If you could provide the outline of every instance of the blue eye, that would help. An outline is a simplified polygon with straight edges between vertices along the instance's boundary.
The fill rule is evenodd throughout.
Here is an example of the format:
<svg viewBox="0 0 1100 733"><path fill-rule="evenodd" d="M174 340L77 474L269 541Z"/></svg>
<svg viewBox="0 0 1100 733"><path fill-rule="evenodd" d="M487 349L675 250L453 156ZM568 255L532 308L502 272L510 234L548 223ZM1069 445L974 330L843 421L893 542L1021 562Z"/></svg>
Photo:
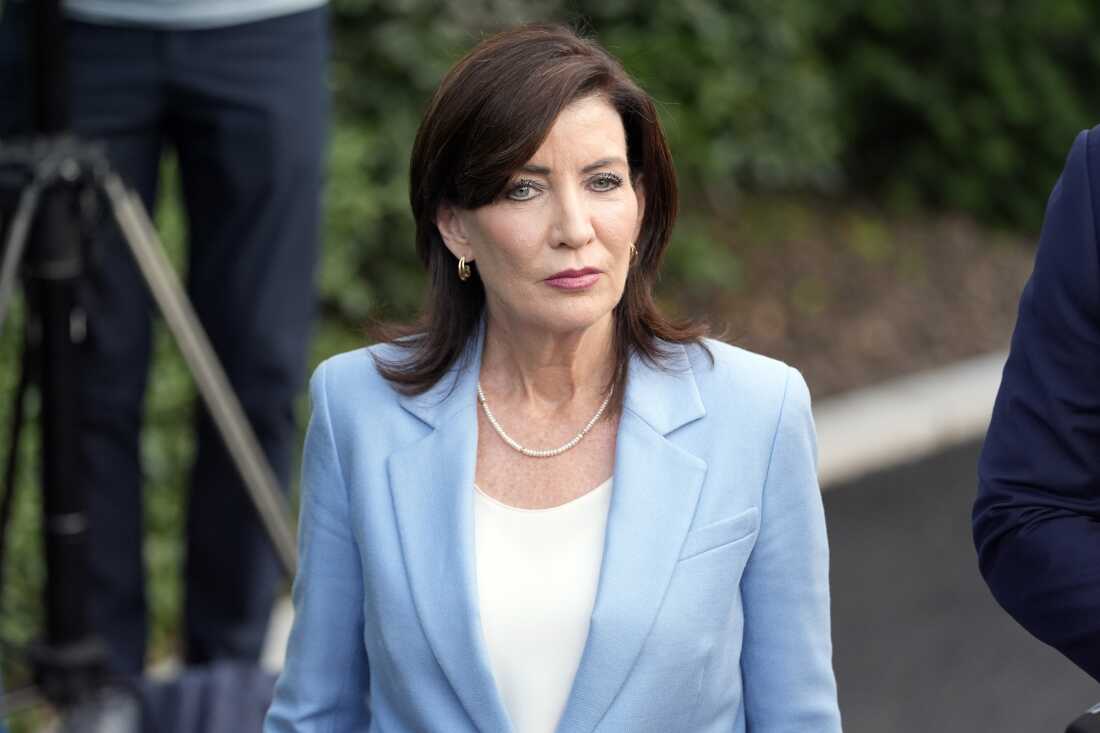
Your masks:
<svg viewBox="0 0 1100 733"><path fill-rule="evenodd" d="M623 182L622 178L617 175L610 173L604 173L594 178L591 183L594 190L598 192L605 192L613 190L621 186Z"/></svg>
<svg viewBox="0 0 1100 733"><path fill-rule="evenodd" d="M534 181L524 179L519 181L506 193L506 197L515 201L524 201L532 199L537 195L538 187Z"/></svg>

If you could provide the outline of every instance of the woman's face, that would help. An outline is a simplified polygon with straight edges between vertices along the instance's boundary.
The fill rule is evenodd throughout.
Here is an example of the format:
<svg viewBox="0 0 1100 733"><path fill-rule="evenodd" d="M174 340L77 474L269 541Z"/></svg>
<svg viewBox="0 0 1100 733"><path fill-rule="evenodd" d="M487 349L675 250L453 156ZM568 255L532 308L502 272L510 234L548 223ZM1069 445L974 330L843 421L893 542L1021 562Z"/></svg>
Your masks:
<svg viewBox="0 0 1100 733"><path fill-rule="evenodd" d="M557 334L581 331L609 318L622 295L630 262L630 249L640 232L644 203L641 188L632 185L628 169L625 133L619 113L601 96L579 99L563 109L537 153L519 170L515 171L499 200L473 210L442 206L436 221L445 243L454 255L473 263L485 288L490 319L503 319L510 327L539 329Z"/></svg>

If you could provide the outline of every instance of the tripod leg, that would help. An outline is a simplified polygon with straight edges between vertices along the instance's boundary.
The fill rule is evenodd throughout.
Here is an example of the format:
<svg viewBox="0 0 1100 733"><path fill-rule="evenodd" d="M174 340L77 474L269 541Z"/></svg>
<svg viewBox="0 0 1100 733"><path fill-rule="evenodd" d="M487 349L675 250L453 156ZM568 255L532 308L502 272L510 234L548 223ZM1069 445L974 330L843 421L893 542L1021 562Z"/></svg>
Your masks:
<svg viewBox="0 0 1100 733"><path fill-rule="evenodd" d="M31 224L42 191L37 183L25 188L20 198L20 202L8 228L3 251L3 260L0 266L0 332L7 316L7 309L15 289L19 268L24 258L25 248L29 238Z"/></svg>

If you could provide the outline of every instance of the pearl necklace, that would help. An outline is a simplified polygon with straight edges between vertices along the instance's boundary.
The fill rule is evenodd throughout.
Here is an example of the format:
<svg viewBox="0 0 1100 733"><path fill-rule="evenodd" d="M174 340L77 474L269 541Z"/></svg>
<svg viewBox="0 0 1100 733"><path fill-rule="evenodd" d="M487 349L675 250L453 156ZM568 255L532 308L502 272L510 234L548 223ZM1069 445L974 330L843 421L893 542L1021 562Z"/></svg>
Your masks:
<svg viewBox="0 0 1100 733"><path fill-rule="evenodd" d="M478 398L488 420L499 436L511 447L517 451L529 457L545 458L557 456L576 446L580 441L591 429L602 415L610 401L612 393L610 391L596 413L580 432L565 444L555 449L539 450L524 447L508 435L499 424L488 406L486 398L479 381L477 385Z"/></svg>

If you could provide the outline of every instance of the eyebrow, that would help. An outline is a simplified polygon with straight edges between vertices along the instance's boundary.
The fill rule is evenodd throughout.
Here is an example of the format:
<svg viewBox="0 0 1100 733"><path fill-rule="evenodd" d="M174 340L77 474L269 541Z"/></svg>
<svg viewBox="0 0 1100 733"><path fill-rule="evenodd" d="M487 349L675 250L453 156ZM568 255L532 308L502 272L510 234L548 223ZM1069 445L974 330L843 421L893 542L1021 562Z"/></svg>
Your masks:
<svg viewBox="0 0 1100 733"><path fill-rule="evenodd" d="M590 172L599 168L605 167L613 163L619 163L625 167L626 163L621 157L615 156L600 159L584 167L581 172L586 173ZM520 168L521 171L540 175L550 175L551 169L547 167L528 164Z"/></svg>

